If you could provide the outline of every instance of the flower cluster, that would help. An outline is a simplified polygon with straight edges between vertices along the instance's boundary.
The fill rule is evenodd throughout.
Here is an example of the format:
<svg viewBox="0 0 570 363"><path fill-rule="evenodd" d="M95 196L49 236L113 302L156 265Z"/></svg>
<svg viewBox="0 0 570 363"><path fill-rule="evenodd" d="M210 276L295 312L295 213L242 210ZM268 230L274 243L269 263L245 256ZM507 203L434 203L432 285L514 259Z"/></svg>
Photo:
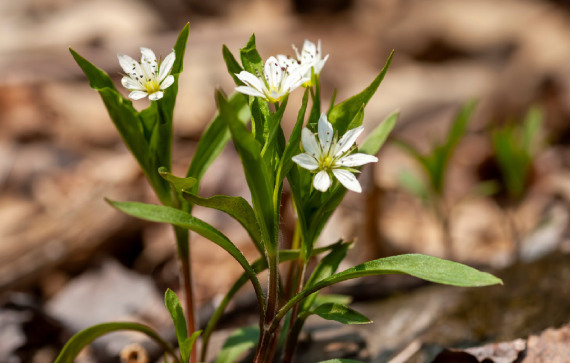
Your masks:
<svg viewBox="0 0 570 363"><path fill-rule="evenodd" d="M174 83L174 76L169 74L173 66L175 59L175 54L173 50L162 62L158 61L154 53L151 49L140 47L142 55L140 63L125 54L119 53L118 56L119 62L126 75L122 78L121 82L124 87L131 91L128 97L134 100L142 99L147 96L153 101L160 100L163 96L163 91Z"/></svg>

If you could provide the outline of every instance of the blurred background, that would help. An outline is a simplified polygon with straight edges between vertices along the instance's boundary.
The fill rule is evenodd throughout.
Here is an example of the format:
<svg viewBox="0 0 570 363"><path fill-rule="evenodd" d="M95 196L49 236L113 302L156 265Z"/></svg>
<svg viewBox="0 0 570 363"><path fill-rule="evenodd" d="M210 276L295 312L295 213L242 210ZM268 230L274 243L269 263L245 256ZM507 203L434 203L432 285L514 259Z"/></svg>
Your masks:
<svg viewBox="0 0 570 363"><path fill-rule="evenodd" d="M392 254L416 252L453 259L494 273L505 280L505 286L471 290L427 285L415 279L396 276L363 279L338 285L332 292L353 295L356 308L377 323L359 329L310 320L299 351L303 363L340 356L384 363L412 343L420 345L406 362L426 362L444 347L523 338L569 322L570 234L570 5L567 1L527 0L231 0L6 0L0 1L0 248L0 362L52 362L70 334L94 324L118 319L149 323L175 342L170 320L161 300L167 286L180 293L174 239L170 226L147 223L122 215L105 203L104 198L157 202L133 157L124 146L101 101L69 53L69 46L112 76L121 91L118 51L138 59L140 45L168 55L181 28L190 21L190 34L175 113L174 173L184 175L202 131L215 113L214 89L221 86L229 95L235 87L222 59L221 48L225 43L236 56L254 31L260 55L293 54L292 43L301 49L304 39L322 42L323 53L330 55L321 77L324 107L328 107L334 88L338 89L337 103L361 91L377 76L392 50L396 52L387 76L367 107L364 120L365 135L393 111L400 109L400 118L391 138L379 153L380 161L362 172L363 194L349 193L323 233L319 243L330 244L339 237L359 239L340 269ZM205 324L216 305L242 270L227 253L195 234L191 242L200 323ZM423 189L429 189L429 175L397 139L427 155L445 142L457 111L470 100L479 101L465 132L449 155L443 190L426 198ZM200 196L222 194L250 198L238 157L231 142L204 176ZM133 342L142 343L154 358L158 350L141 336L122 333L104 338L81 355L81 362L116 362L123 346ZM255 299L250 289L242 290L212 344L219 347L234 326L255 323ZM258 258L245 230L222 213L196 207L196 215L224 232L251 259ZM289 244L295 224L286 187L282 221L283 247ZM302 92L293 94L283 122L286 135L294 123ZM518 149L497 135L503 132L531 147ZM133 101L137 109L146 108L149 100ZM511 192L513 180L521 182L517 192Z"/></svg>

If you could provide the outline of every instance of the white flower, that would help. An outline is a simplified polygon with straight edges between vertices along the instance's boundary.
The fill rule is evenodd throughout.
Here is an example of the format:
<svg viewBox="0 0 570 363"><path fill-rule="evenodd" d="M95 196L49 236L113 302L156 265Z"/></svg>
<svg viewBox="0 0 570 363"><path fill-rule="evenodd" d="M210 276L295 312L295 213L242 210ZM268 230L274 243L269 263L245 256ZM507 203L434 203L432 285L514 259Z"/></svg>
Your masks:
<svg viewBox="0 0 570 363"><path fill-rule="evenodd" d="M295 45L292 46L296 53L297 59L291 58L284 55L278 55L278 60L282 66L297 67L305 65L309 65L307 72L304 76L310 80L311 74L311 67L313 67L315 75L319 75L321 72L329 56L329 54L322 58L321 42L319 39L317 47L313 42L305 39L301 53L300 54ZM304 86L310 85L310 81L303 85Z"/></svg>
<svg viewBox="0 0 570 363"><path fill-rule="evenodd" d="M343 186L352 191L360 193L362 190L361 186L353 173L358 173L358 170L352 168L369 163L378 161L377 157L361 153L357 153L351 154L352 148L357 138L363 130L362 126L349 130L337 141L337 135L332 136L334 132L331 123L329 123L325 113L323 113L318 122L318 142L315 136L309 129L305 128L302 131L302 144L305 152L295 156L291 159L300 166L311 171L316 174L313 181L313 185L318 191L325 192L332 184L331 173L336 177Z"/></svg>
<svg viewBox="0 0 570 363"><path fill-rule="evenodd" d="M148 95L150 100L154 101L163 97L163 91L168 87L174 83L174 76L169 75L174 63L175 57L174 51L169 54L160 64L153 51L147 48L142 47L140 48L142 55L140 63L128 56L120 53L118 55L119 62L123 70L127 76L123 77L121 81L122 85L131 91L128 97L134 100L142 99Z"/></svg>
<svg viewBox="0 0 570 363"><path fill-rule="evenodd" d="M281 101L284 97L304 83L310 80L303 77L306 72L307 67L295 67L294 69L285 66L281 67L275 57L271 57L266 61L263 72L265 80L244 70L235 76L247 85L235 87L237 91L245 94L262 98L273 103Z"/></svg>

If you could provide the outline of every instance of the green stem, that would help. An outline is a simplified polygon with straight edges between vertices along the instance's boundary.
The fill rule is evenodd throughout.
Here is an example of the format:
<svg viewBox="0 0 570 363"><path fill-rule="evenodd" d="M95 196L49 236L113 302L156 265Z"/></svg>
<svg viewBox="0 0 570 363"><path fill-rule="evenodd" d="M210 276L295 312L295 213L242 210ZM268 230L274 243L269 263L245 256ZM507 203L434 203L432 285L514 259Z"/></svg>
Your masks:
<svg viewBox="0 0 570 363"><path fill-rule="evenodd" d="M191 336L196 330L195 310L194 307L193 282L190 255L189 230L178 227L174 227L176 236L179 258L181 263L182 281L186 297L186 314L188 329L188 335ZM198 348L195 346L191 354L190 363L197 363Z"/></svg>
<svg viewBox="0 0 570 363"><path fill-rule="evenodd" d="M312 314L309 312L301 313L293 325L288 335L285 345L283 358L281 363L291 363L293 360L295 354L299 336L307 317Z"/></svg>

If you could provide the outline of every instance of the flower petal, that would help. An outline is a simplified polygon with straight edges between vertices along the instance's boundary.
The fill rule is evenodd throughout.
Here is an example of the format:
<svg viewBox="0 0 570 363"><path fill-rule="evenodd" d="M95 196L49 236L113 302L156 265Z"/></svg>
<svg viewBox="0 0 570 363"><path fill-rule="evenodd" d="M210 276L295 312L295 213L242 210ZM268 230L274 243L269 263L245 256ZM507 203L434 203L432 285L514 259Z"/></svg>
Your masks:
<svg viewBox="0 0 570 363"><path fill-rule="evenodd" d="M327 153L332 143L334 131L332 125L328 120L326 113L322 113L319 119L318 124L318 133L319 139L322 149L325 154Z"/></svg>
<svg viewBox="0 0 570 363"><path fill-rule="evenodd" d="M126 88L130 90L144 90L143 86L138 82L129 77L123 77L121 80L122 85Z"/></svg>
<svg viewBox="0 0 570 363"><path fill-rule="evenodd" d="M325 58L316 62L315 62L314 66L315 70L315 74L320 74L329 56L330 55L326 55Z"/></svg>
<svg viewBox="0 0 570 363"><path fill-rule="evenodd" d="M303 168L304 168L311 171L316 169L320 166L319 165L317 161L314 157L309 154L305 153L301 153L293 157L292 160L294 162Z"/></svg>
<svg viewBox="0 0 570 363"><path fill-rule="evenodd" d="M235 74L239 79L247 85L257 90L262 93L263 93L263 89L265 88L263 82L259 78L252 74L246 71L243 71L238 74Z"/></svg>
<svg viewBox="0 0 570 363"><path fill-rule="evenodd" d="M333 169L334 176L338 179L341 184L349 190L359 193L361 193L362 189L360 184L354 175L350 172L346 170L342 169Z"/></svg>
<svg viewBox="0 0 570 363"><path fill-rule="evenodd" d="M332 182L329 175L326 171L323 170L316 174L313 181L313 186L318 190L322 192L326 192L330 186L331 186Z"/></svg>
<svg viewBox="0 0 570 363"><path fill-rule="evenodd" d="M174 79L175 80L173 75L168 75L163 81L160 86L160 89L163 90L170 86L174 83Z"/></svg>
<svg viewBox="0 0 570 363"><path fill-rule="evenodd" d="M148 95L147 92L141 91L133 91L127 96L130 98L134 100L138 100L143 98L147 96Z"/></svg>
<svg viewBox="0 0 570 363"><path fill-rule="evenodd" d="M311 63L315 61L317 59L315 59L317 51L316 47L314 43L308 40L305 40L303 45L301 57L301 61L303 64L307 63Z"/></svg>
<svg viewBox="0 0 570 363"><path fill-rule="evenodd" d="M156 61L157 59L154 53L151 49L143 47L141 47L140 50L142 54L142 56L141 60L146 61Z"/></svg>
<svg viewBox="0 0 570 363"><path fill-rule="evenodd" d="M248 86L239 86L235 88L235 90L241 93L252 96L263 98L263 99L267 99L267 97L262 93L256 89L252 87Z"/></svg>
<svg viewBox="0 0 570 363"><path fill-rule="evenodd" d="M118 53L118 59L121 66L121 67L126 74L138 79L141 74L142 76L142 71L139 63L129 56L121 53Z"/></svg>
<svg viewBox="0 0 570 363"><path fill-rule="evenodd" d="M305 128L302 131L302 144L305 152L313 157L318 160L322 154L321 149L314 135L309 129Z"/></svg>
<svg viewBox="0 0 570 363"><path fill-rule="evenodd" d="M142 47L140 48L142 55L141 60L141 64L147 78L148 79L154 79L158 78L158 63L156 57L154 53L151 49Z"/></svg>
<svg viewBox="0 0 570 363"><path fill-rule="evenodd" d="M270 88L279 88L283 76L282 71L277 59L272 56L266 62L264 68L264 74L268 82Z"/></svg>
<svg viewBox="0 0 570 363"><path fill-rule="evenodd" d="M348 155L338 160L335 164L340 165L347 167L355 167L363 165L368 163L377 162L378 158L374 156L361 153L356 153L354 154Z"/></svg>
<svg viewBox="0 0 570 363"><path fill-rule="evenodd" d="M161 62L159 72L159 80L162 81L170 72L173 66L175 59L175 53L174 51L167 55L165 59Z"/></svg>
<svg viewBox="0 0 570 363"><path fill-rule="evenodd" d="M363 126L359 126L359 127L349 130L345 133L339 141L337 147L337 151L334 156L338 156L349 150L355 142L357 138L363 131Z"/></svg>
<svg viewBox="0 0 570 363"><path fill-rule="evenodd" d="M159 91L158 91L149 95L149 100L154 101L161 99L163 96L163 92Z"/></svg>

